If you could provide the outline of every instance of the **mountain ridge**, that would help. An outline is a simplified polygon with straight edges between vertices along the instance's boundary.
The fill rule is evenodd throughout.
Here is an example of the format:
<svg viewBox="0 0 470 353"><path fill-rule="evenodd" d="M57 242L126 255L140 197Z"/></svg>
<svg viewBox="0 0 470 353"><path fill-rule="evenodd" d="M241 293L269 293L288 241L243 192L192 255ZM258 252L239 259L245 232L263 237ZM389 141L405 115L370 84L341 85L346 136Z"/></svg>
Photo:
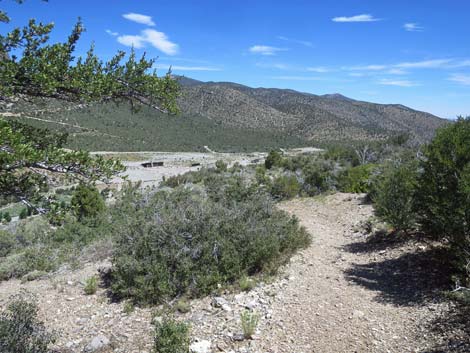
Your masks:
<svg viewBox="0 0 470 353"><path fill-rule="evenodd" d="M324 141L349 139L354 140L379 140L397 134L408 134L417 144L429 141L437 128L448 123L449 121L426 112L416 110L401 104L385 104L365 102L346 97L338 93L319 95L287 89L259 87L255 88L232 82L203 82L183 77L179 79L183 94L179 102L183 114L203 116L229 126L258 129L269 128L310 140Z"/></svg>

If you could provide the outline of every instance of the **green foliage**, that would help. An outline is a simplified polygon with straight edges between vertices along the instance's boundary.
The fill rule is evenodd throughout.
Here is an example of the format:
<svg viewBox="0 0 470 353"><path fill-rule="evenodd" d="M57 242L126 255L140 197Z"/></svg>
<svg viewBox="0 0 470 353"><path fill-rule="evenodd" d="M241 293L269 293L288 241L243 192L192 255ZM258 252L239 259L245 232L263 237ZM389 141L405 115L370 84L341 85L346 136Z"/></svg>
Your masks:
<svg viewBox="0 0 470 353"><path fill-rule="evenodd" d="M128 190L125 197L117 207L117 214L127 214L121 225L116 229L117 243L112 260L113 265L111 289L116 296L122 298L130 298L139 303L160 303L169 298L185 294L194 297L208 294L220 285L231 284L246 274L252 274L265 271L273 272L290 257L293 252L309 244L309 237L303 228L299 227L298 221L275 209L267 196L248 193L234 194L219 192L207 196L202 192L188 190L180 187L173 191L162 191L149 195L141 195L135 190Z"/></svg>
<svg viewBox="0 0 470 353"><path fill-rule="evenodd" d="M256 330L256 328L259 322L259 316L256 312L252 312L248 310L244 310L240 315L241 322L243 333L245 339L251 339L253 336Z"/></svg>
<svg viewBox="0 0 470 353"><path fill-rule="evenodd" d="M338 178L338 184L339 188L342 192L359 193L366 193L370 190L371 180L372 175L374 171L378 166L374 164L365 164L354 167L348 168L341 173Z"/></svg>
<svg viewBox="0 0 470 353"><path fill-rule="evenodd" d="M418 207L420 219L424 230L428 233L443 237L447 236L454 241L461 242L470 233L470 224L469 220L470 208L468 189L468 182L470 166L470 117L465 119L461 118L454 124L439 130L433 140L427 147L424 152L425 159L422 164L423 171L419 179L418 200Z"/></svg>
<svg viewBox="0 0 470 353"><path fill-rule="evenodd" d="M61 148L66 138L45 130L38 130L27 125L0 119L0 174L0 196L4 198L11 198L16 201L25 200L38 204L41 199L40 194L47 190L51 178L50 173L64 175L70 179L87 180L91 182L98 180L106 181L124 168L120 162L113 160L106 160L101 157L92 157L87 152L77 151L67 151ZM37 173L39 169L43 173Z"/></svg>
<svg viewBox="0 0 470 353"><path fill-rule="evenodd" d="M189 327L186 323L178 322L169 318L164 318L161 322L156 320L155 324L154 353L189 353Z"/></svg>
<svg viewBox="0 0 470 353"><path fill-rule="evenodd" d="M416 189L417 169L416 164L402 164L398 165L390 165L386 167L381 176L377 177L372 187L374 191L371 197L375 204L376 215L382 220L388 223L398 231L407 231L413 229L416 224L416 216L414 212L414 197Z"/></svg>
<svg viewBox="0 0 470 353"><path fill-rule="evenodd" d="M176 310L181 313L187 313L191 311L191 306L189 301L187 298L183 297L184 298L181 298L176 302L175 307Z"/></svg>
<svg viewBox="0 0 470 353"><path fill-rule="evenodd" d="M301 189L301 186L297 179L296 175L282 175L274 179L272 183L270 192L275 198L282 199L291 199L298 195Z"/></svg>
<svg viewBox="0 0 470 353"><path fill-rule="evenodd" d="M55 337L47 331L43 323L38 318L38 307L34 302L24 297L16 297L10 302L5 310L0 313L0 351L6 353L45 353L49 352L49 346L55 341Z"/></svg>
<svg viewBox="0 0 470 353"><path fill-rule="evenodd" d="M3 257L7 256L14 248L16 244L16 240L14 235L11 233L6 231L0 230L0 258Z"/></svg>
<svg viewBox="0 0 470 353"><path fill-rule="evenodd" d="M95 294L98 288L98 280L97 276L92 276L88 278L87 278L85 282L84 290L85 294L90 295Z"/></svg>
<svg viewBox="0 0 470 353"><path fill-rule="evenodd" d="M105 208L105 203L101 195L97 189L93 185L80 184L75 190L72 196L71 202L72 208L75 214L79 220L83 220L89 218L95 218L104 212Z"/></svg>
<svg viewBox="0 0 470 353"><path fill-rule="evenodd" d="M273 150L271 150L265 160L265 165L266 169L270 169L273 167L280 166L282 162L282 158L281 154L277 151Z"/></svg>
<svg viewBox="0 0 470 353"><path fill-rule="evenodd" d="M458 119L455 123L439 130L433 140L424 151L424 159L421 164L422 172L418 179L418 189L416 195L416 210L418 214L418 220L421 224L423 230L428 234L433 235L441 239L448 239L452 245L456 256L459 260L461 268L468 268L470 246L470 117ZM470 273L466 274L470 277Z"/></svg>
<svg viewBox="0 0 470 353"><path fill-rule="evenodd" d="M9 212L7 211L8 212L4 212L3 215L3 221L4 223L8 223L11 222L12 218Z"/></svg>
<svg viewBox="0 0 470 353"><path fill-rule="evenodd" d="M126 53L120 51L108 61L104 62L97 57L92 46L88 51L85 58L80 57L75 58L74 53L78 42L85 29L79 18L66 42L51 44L49 40L54 24L43 24L31 19L26 27L13 29L10 33L0 36L0 54L4 57L0 62L0 95L4 97L22 94L33 97L55 97L63 100L80 101L126 100L145 104L165 111L176 112L176 98L178 91L178 84L169 74L158 78L155 71L149 73L154 64L155 60L147 60L144 55L138 60L133 50L129 55L126 62L122 63Z"/></svg>
<svg viewBox="0 0 470 353"><path fill-rule="evenodd" d="M255 287L256 283L255 281L247 276L243 276L239 281L238 283L240 288L240 290L247 292L251 290Z"/></svg>
<svg viewBox="0 0 470 353"><path fill-rule="evenodd" d="M217 160L215 164L216 170L219 172L226 172L227 170L227 164L222 160Z"/></svg>
<svg viewBox="0 0 470 353"><path fill-rule="evenodd" d="M28 209L29 208L23 208L20 213L19 218L21 219L25 219L30 215Z"/></svg>

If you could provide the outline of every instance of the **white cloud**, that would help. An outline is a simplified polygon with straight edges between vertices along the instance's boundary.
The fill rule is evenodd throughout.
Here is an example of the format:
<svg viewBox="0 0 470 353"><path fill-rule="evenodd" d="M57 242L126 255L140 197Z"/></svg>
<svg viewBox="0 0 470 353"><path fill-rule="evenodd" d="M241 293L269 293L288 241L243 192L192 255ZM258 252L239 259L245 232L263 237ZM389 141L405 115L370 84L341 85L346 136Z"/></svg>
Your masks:
<svg viewBox="0 0 470 353"><path fill-rule="evenodd" d="M424 31L424 27L423 27L416 23L405 23L403 26L403 27L406 31L413 32L420 32Z"/></svg>
<svg viewBox="0 0 470 353"><path fill-rule="evenodd" d="M303 45L308 47L312 47L313 45L313 43L309 41L294 39L283 36L277 36L277 39L289 42L293 42L294 43Z"/></svg>
<svg viewBox="0 0 470 353"><path fill-rule="evenodd" d="M259 62L261 63L256 63L256 65L257 67L273 69L286 70L292 69L293 68L289 65L281 63L267 63Z"/></svg>
<svg viewBox="0 0 470 353"><path fill-rule="evenodd" d="M142 36L134 35L122 35L117 38L118 42L126 46L132 46L135 48L139 49L144 47L144 44L145 40Z"/></svg>
<svg viewBox="0 0 470 353"><path fill-rule="evenodd" d="M326 73L331 71L331 69L324 67L308 67L306 70L310 72L322 73Z"/></svg>
<svg viewBox="0 0 470 353"><path fill-rule="evenodd" d="M175 43L171 42L165 33L161 32L151 29L146 29L142 31L140 35L122 35L117 38L118 42L124 45L129 46L133 46L139 49L144 47L148 44L168 55L176 55L179 51L179 46Z"/></svg>
<svg viewBox="0 0 470 353"><path fill-rule="evenodd" d="M276 55L277 52L282 51L284 51L288 50L284 48L279 48L270 46L262 45L255 45L251 47L250 46L249 50L251 53L265 55L269 56Z"/></svg>
<svg viewBox="0 0 470 353"><path fill-rule="evenodd" d="M394 75L402 75L407 74L407 71L406 71L402 69L397 68L393 68L389 70L386 73Z"/></svg>
<svg viewBox="0 0 470 353"><path fill-rule="evenodd" d="M146 40L146 41L156 48L168 55L174 55L178 53L179 49L178 45L170 41L166 34L152 29L147 29L142 32Z"/></svg>
<svg viewBox="0 0 470 353"><path fill-rule="evenodd" d="M108 29L107 28L106 33L112 36L117 36L120 34L117 32L112 31Z"/></svg>
<svg viewBox="0 0 470 353"><path fill-rule="evenodd" d="M166 70L170 68L170 66L172 71L222 71L222 69L216 67L202 66L180 66L176 65L174 66L164 64L159 64L155 66L157 67L155 68L160 69Z"/></svg>
<svg viewBox="0 0 470 353"><path fill-rule="evenodd" d="M386 69L388 67L385 65L369 65L365 66L360 66L348 67L344 68L347 70L358 71L381 71Z"/></svg>
<svg viewBox="0 0 470 353"><path fill-rule="evenodd" d="M387 79L383 79L378 82L378 83L382 85L394 86L405 87L412 87L420 85L416 83L408 80L395 80Z"/></svg>
<svg viewBox="0 0 470 353"><path fill-rule="evenodd" d="M450 76L448 80L464 85L470 85L470 75L460 74L454 74Z"/></svg>
<svg viewBox="0 0 470 353"><path fill-rule="evenodd" d="M400 68L440 68L445 67L453 60L449 59L440 59L436 60L430 60L414 62L407 62L401 63L394 65L395 67Z"/></svg>
<svg viewBox="0 0 470 353"><path fill-rule="evenodd" d="M133 13L128 13L122 15L125 19L141 24L143 24L149 26L155 26L155 24L153 21L151 16L141 14Z"/></svg>
<svg viewBox="0 0 470 353"><path fill-rule="evenodd" d="M336 17L332 18L333 23L334 22L340 22L344 23L353 22L372 22L381 21L381 19L375 18L372 15L368 14L360 14L362 15L358 15L349 17L343 17L345 16L340 17Z"/></svg>

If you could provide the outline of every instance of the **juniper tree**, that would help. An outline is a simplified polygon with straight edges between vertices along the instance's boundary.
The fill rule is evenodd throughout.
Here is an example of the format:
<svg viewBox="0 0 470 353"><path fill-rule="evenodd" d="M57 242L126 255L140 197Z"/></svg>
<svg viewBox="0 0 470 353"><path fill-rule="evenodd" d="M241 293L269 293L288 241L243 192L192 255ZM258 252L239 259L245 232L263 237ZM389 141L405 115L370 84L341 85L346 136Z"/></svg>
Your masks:
<svg viewBox="0 0 470 353"><path fill-rule="evenodd" d="M108 61L101 60L95 53L93 44L84 57L74 57L76 45L85 29L79 18L65 42L51 43L49 37L54 27L54 23L44 24L32 18L26 26L16 28L8 33L0 35L0 103L4 104L19 99L57 99L78 104L105 101L130 102L135 109L140 105L146 105L163 112L170 113L177 113L176 99L178 92L178 85L169 72L161 77L152 69L155 60L146 58L145 52L139 59L133 49L128 55L120 50ZM63 149L67 136L36 128L0 116L0 197L23 202L29 205L41 199L40 194L50 184L51 174L58 173L89 182L108 179L124 169L120 162L105 160L82 151L70 151ZM10 22L9 16L0 9L0 22ZM14 0L20 4L24 0Z"/></svg>

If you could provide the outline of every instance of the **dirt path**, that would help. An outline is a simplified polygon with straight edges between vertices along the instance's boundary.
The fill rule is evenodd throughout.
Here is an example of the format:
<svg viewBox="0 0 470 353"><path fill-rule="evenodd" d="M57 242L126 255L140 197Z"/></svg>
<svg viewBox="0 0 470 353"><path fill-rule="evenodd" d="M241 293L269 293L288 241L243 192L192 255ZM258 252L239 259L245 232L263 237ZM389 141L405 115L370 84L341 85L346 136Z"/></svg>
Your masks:
<svg viewBox="0 0 470 353"><path fill-rule="evenodd" d="M268 352L412 352L427 350L433 343L429 336L427 323L433 320L438 304L432 304L433 283L426 284L426 278L416 274L405 274L406 270L414 272L412 263L402 259L417 250L413 245L387 250L378 248L370 249L365 247L365 237L353 232L354 225L367 219L372 213L372 206L362 204L362 198L356 195L337 194L320 201L311 199L297 200L282 205L286 211L297 216L313 237L313 244L292 262L285 275L291 279L276 298L272 306L272 319L260 335L259 351Z"/></svg>
<svg viewBox="0 0 470 353"><path fill-rule="evenodd" d="M191 312L183 314L175 313L176 317L191 324L191 341L207 341L211 347L211 352L253 353L434 352L469 352L457 345L468 336L453 323L450 331L444 328L439 332L433 331L433 327L439 326L439 318L453 310L452 305L439 301L438 291L449 284L438 283L432 278L440 278L433 269L438 266L429 263L434 251L420 243L395 244L370 243L366 241L366 235L359 232L358 224L372 216L372 206L363 204L360 195L337 194L321 198L293 200L281 204L281 208L297 216L312 235L312 245L295 256L272 283L261 283L248 293L221 293L229 309L215 308L210 297L191 301ZM103 287L95 295L87 296L83 293L83 280L96 273L100 263L89 262L83 269L59 273L36 281L23 283L13 280L0 283L0 307L7 302L9 296L23 289L35 294L39 302L41 316L50 328L60 333L57 348L64 353L80 352L98 334L104 335L112 341L105 352L138 353L151 352L153 329L151 320L159 308L141 308L129 313L125 313L125 303L110 303ZM240 314L247 307L261 314L260 323L254 339L241 341L236 338L241 333ZM450 350L452 344L458 349Z"/></svg>

